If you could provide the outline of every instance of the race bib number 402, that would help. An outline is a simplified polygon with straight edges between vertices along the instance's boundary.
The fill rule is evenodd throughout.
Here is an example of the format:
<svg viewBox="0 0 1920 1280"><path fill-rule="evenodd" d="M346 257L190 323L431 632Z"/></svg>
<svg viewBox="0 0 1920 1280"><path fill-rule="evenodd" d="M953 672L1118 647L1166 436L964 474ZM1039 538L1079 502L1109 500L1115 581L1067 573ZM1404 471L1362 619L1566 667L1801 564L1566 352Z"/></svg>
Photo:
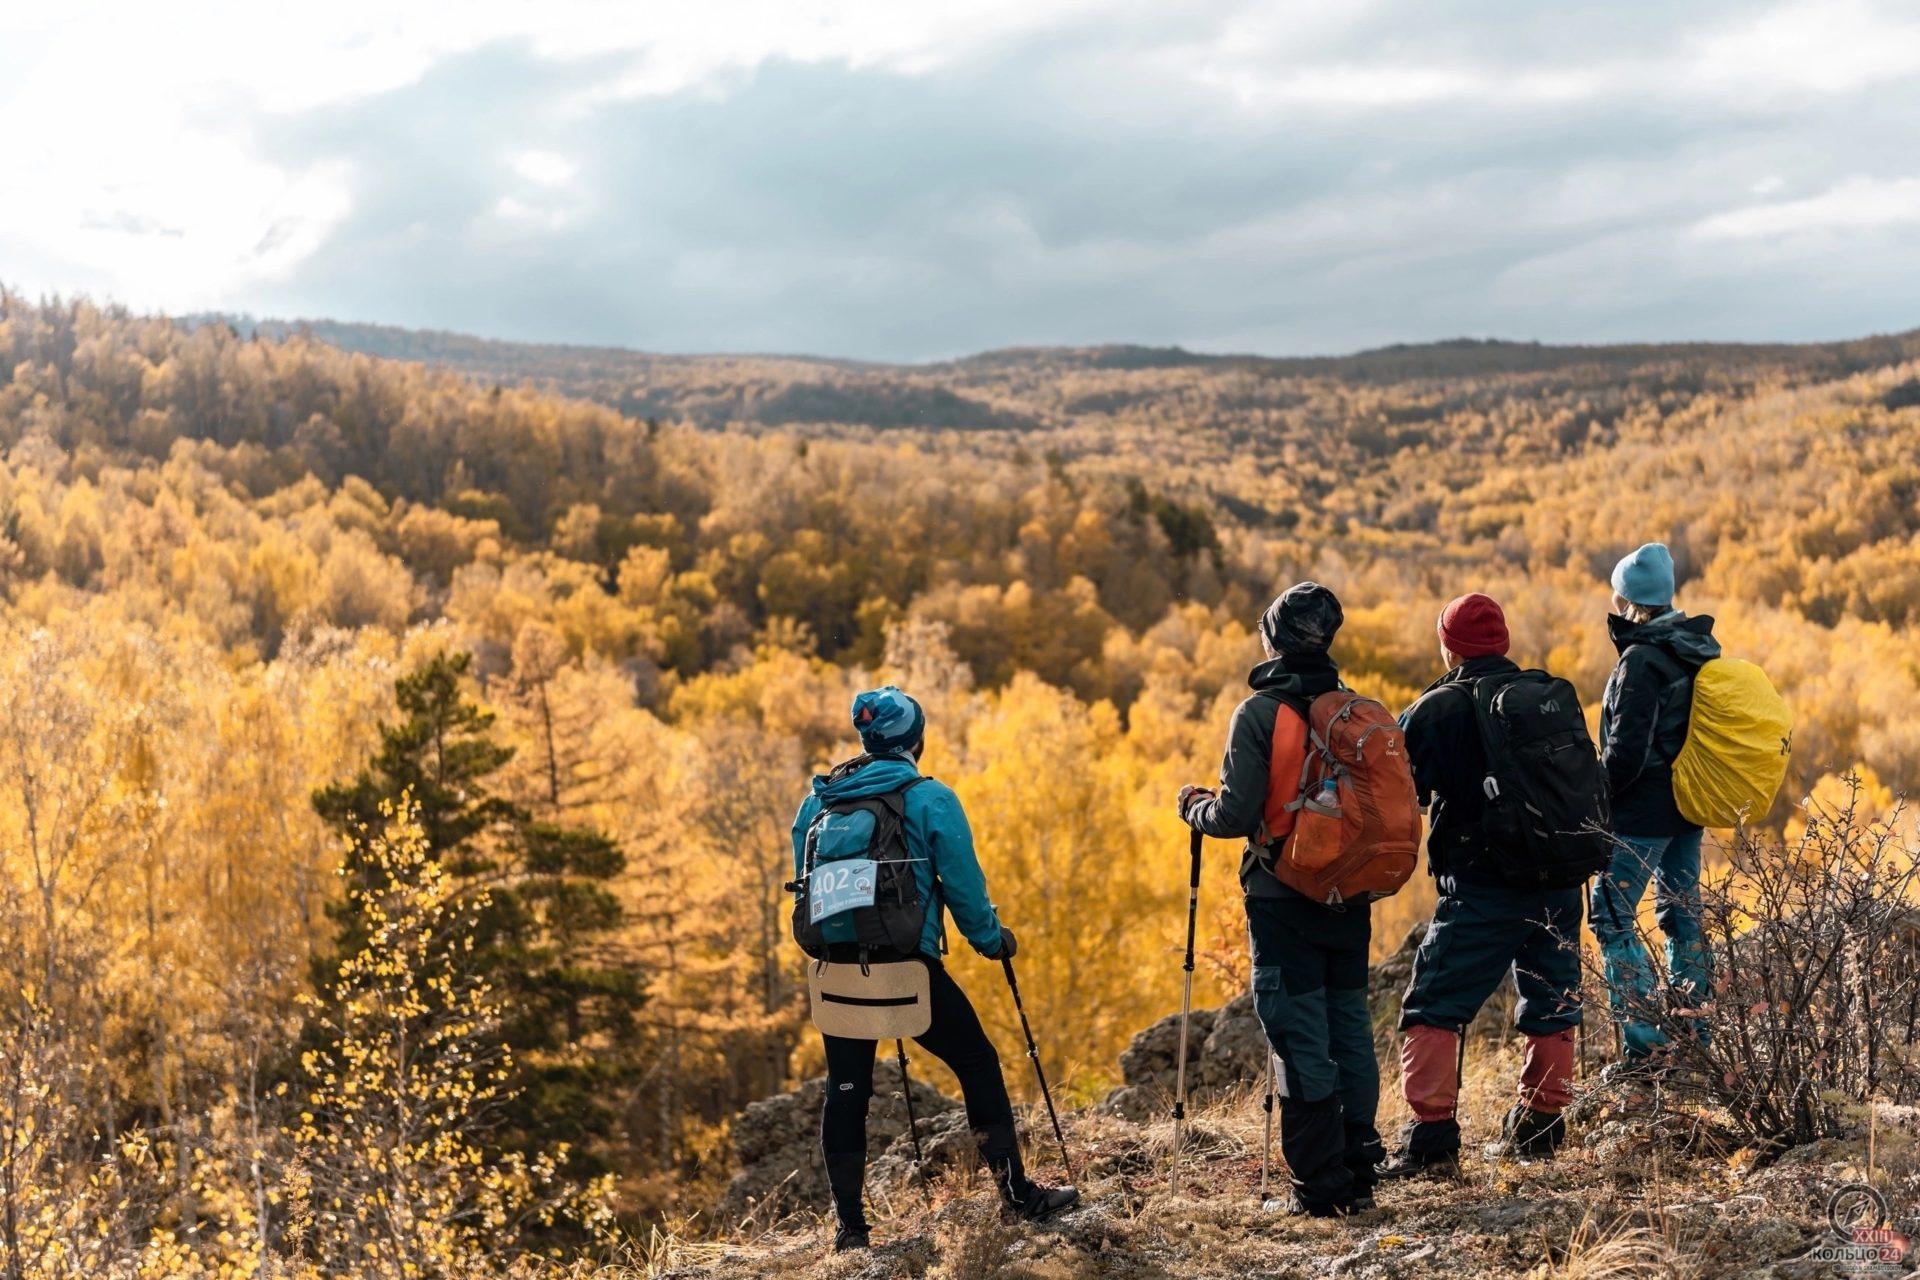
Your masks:
<svg viewBox="0 0 1920 1280"><path fill-rule="evenodd" d="M852 858L819 865L813 870L809 885L809 921L816 924L828 917L851 909L873 906L877 871L874 859Z"/></svg>

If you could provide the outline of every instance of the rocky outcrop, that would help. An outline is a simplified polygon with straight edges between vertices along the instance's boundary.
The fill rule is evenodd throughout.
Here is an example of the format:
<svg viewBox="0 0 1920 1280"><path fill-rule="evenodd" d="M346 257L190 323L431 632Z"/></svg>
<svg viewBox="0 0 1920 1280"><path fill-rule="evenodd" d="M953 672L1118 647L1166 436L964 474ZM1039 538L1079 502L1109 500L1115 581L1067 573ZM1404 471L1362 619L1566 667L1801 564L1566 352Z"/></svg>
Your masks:
<svg viewBox="0 0 1920 1280"><path fill-rule="evenodd" d="M827 1208L829 1199L818 1143L819 1117L826 1082L815 1078L793 1092L752 1104L733 1122L732 1135L737 1173L717 1209L720 1221L771 1223L796 1210ZM1265 1039L1247 993L1218 1008L1195 1010L1190 1021L1189 1098L1199 1103L1239 1089L1257 1089L1263 1079ZM1139 1033L1119 1058L1122 1082L1099 1106L1106 1114L1137 1123L1166 1116L1174 1093L1179 1031L1179 1016L1171 1014ZM869 1120L869 1192L874 1198L913 1194L913 1158L895 1064L883 1053L878 1063ZM929 1175L972 1166L976 1152L959 1103L922 1082L915 1070L915 1105ZM1370 997L1382 1062L1393 1063L1400 1001L1411 975L1414 952L1426 926L1414 927L1391 955L1370 969ZM1503 1029L1512 1016L1510 983L1487 1004L1475 1031Z"/></svg>
<svg viewBox="0 0 1920 1280"><path fill-rule="evenodd" d="M1237 1088L1257 1087L1265 1071L1265 1038L1254 1011L1251 993L1243 993L1219 1008L1193 1011L1189 1029L1188 1088L1191 1099L1204 1099ZM1174 1013L1137 1034L1119 1060L1123 1083L1100 1104L1107 1113L1139 1122L1166 1114L1175 1091L1180 1018ZM1412 928L1395 952L1370 970L1370 1000L1378 1037L1388 1041L1397 1020L1401 996L1411 975L1413 956L1426 925Z"/></svg>
<svg viewBox="0 0 1920 1280"><path fill-rule="evenodd" d="M963 1176L977 1158L962 1108L923 1084L914 1090L930 1188L919 1187L895 1070L884 1060L878 1073L868 1183L869 1212L880 1226L873 1255L851 1260L828 1254L817 1224L788 1212L827 1205L816 1140L823 1081L754 1106L735 1125L735 1147L742 1164L719 1224L749 1224L710 1253L706 1244L661 1272L678 1280L729 1280L738 1275L781 1274L812 1280L899 1276L1110 1275L1136 1280L1212 1280L1220 1276L1334 1275L1376 1280L1435 1275L1444 1280L1602 1272L1620 1256L1637 1260L1635 1274L1685 1274L1713 1280L1765 1275L1787 1280L1837 1275L1818 1252L1832 1242L1825 1211L1832 1192L1857 1180L1874 1147L1883 1166L1904 1167L1920 1147L1920 1108L1880 1106L1875 1128L1788 1151L1771 1162L1733 1159L1734 1137L1712 1115L1696 1107L1667 1108L1620 1091L1594 1090L1570 1116L1571 1147L1552 1163L1497 1160L1481 1146L1497 1130L1498 1108L1466 1115L1471 1177L1404 1181L1382 1187L1377 1208L1346 1221L1322 1222L1289 1218L1282 1152L1263 1183L1259 1104L1234 1092L1257 1088L1264 1062L1263 1042L1249 996L1194 1014L1189 1071L1196 1101L1228 1100L1195 1116L1175 1180L1166 1117L1177 1048L1177 1018L1165 1018L1137 1036L1120 1061L1126 1084L1100 1108L1062 1112L1082 1206L1036 1229L1007 1224L985 1180ZM1421 930L1373 970L1371 995L1388 1075L1400 1001ZM1491 999L1471 1034L1511 1036L1512 990ZM1028 1159L1054 1181L1043 1118L1027 1116Z"/></svg>
<svg viewBox="0 0 1920 1280"><path fill-rule="evenodd" d="M737 1172L717 1208L718 1220L732 1225L749 1219L764 1224L801 1209L824 1209L831 1204L820 1151L820 1117L827 1081L822 1077L807 1081L794 1091L752 1103L732 1122L731 1135ZM883 1057L876 1065L868 1122L869 1152L882 1153L871 1169L870 1184L876 1191L903 1180L899 1169L911 1169L911 1144L907 1140L907 1112L895 1063ZM955 1160L949 1115L959 1115L958 1129L972 1149L959 1103L921 1080L912 1065L914 1109L933 1171L936 1138L942 1164ZM892 1147L897 1143L905 1154L896 1159Z"/></svg>

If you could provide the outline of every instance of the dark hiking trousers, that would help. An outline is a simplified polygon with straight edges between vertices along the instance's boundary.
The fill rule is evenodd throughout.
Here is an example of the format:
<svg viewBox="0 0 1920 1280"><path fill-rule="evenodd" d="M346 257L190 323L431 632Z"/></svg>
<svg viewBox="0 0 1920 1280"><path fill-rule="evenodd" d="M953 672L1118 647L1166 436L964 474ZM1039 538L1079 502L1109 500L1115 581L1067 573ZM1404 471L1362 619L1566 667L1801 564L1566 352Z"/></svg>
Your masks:
<svg viewBox="0 0 1920 1280"><path fill-rule="evenodd" d="M1402 1030L1428 1025L1461 1034L1511 969L1519 997L1515 1013L1516 1028L1527 1037L1547 1037L1571 1030L1581 1024L1579 943L1585 895L1580 887L1549 890L1518 888L1485 877L1439 876L1439 896L1432 921L1416 952L1399 1024ZM1456 1151L1461 1147L1457 1119L1415 1122L1407 1136L1408 1149L1425 1157Z"/></svg>
<svg viewBox="0 0 1920 1280"><path fill-rule="evenodd" d="M1003 1193L1018 1202L1032 1191L1022 1167L1012 1106L996 1052L966 995L940 962L923 957L930 971L930 1026L915 1042L947 1065L958 1078L970 1126L985 1163ZM823 1036L828 1075L821 1130L822 1151L841 1223L863 1223L862 1190L866 1152L866 1124L877 1046L875 1041Z"/></svg>
<svg viewBox="0 0 1920 1280"><path fill-rule="evenodd" d="M1368 965L1371 934L1370 910L1365 903L1334 910L1294 894L1283 897L1246 897L1252 955L1255 1007L1268 1039L1282 1063L1281 1142L1297 1197L1306 1208L1348 1207L1358 1196L1370 1193L1375 1182L1374 1167L1385 1155L1375 1125L1380 1083L1368 1003Z"/></svg>

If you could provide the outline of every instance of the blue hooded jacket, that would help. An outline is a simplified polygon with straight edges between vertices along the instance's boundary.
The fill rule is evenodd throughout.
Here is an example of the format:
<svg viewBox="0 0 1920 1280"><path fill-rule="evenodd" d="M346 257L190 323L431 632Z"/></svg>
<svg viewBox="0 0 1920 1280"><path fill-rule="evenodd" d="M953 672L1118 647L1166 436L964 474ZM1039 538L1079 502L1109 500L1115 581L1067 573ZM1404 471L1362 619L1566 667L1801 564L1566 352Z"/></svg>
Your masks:
<svg viewBox="0 0 1920 1280"><path fill-rule="evenodd" d="M985 879L962 806L952 789L931 778L905 792L903 804L907 843L918 888L928 909L919 951L935 959L942 953L943 909L951 910L956 926L978 952L988 956L999 948L1001 930L996 910L988 898ZM810 793L798 809L792 828L795 879L804 874L806 834L826 801L880 795L900 788L920 776L916 764L904 755L878 758L836 781L816 774Z"/></svg>

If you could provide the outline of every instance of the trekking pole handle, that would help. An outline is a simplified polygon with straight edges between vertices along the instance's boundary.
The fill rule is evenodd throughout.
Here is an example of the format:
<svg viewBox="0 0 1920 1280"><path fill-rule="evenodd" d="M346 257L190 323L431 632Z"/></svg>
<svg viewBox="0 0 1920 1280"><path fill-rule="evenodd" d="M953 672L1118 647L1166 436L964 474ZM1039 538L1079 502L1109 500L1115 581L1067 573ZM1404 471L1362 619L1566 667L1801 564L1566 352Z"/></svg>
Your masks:
<svg viewBox="0 0 1920 1280"><path fill-rule="evenodd" d="M1197 830L1193 830L1190 837L1190 861L1189 906L1184 967L1189 974L1194 970L1195 955L1197 901L1202 869L1203 835Z"/></svg>

